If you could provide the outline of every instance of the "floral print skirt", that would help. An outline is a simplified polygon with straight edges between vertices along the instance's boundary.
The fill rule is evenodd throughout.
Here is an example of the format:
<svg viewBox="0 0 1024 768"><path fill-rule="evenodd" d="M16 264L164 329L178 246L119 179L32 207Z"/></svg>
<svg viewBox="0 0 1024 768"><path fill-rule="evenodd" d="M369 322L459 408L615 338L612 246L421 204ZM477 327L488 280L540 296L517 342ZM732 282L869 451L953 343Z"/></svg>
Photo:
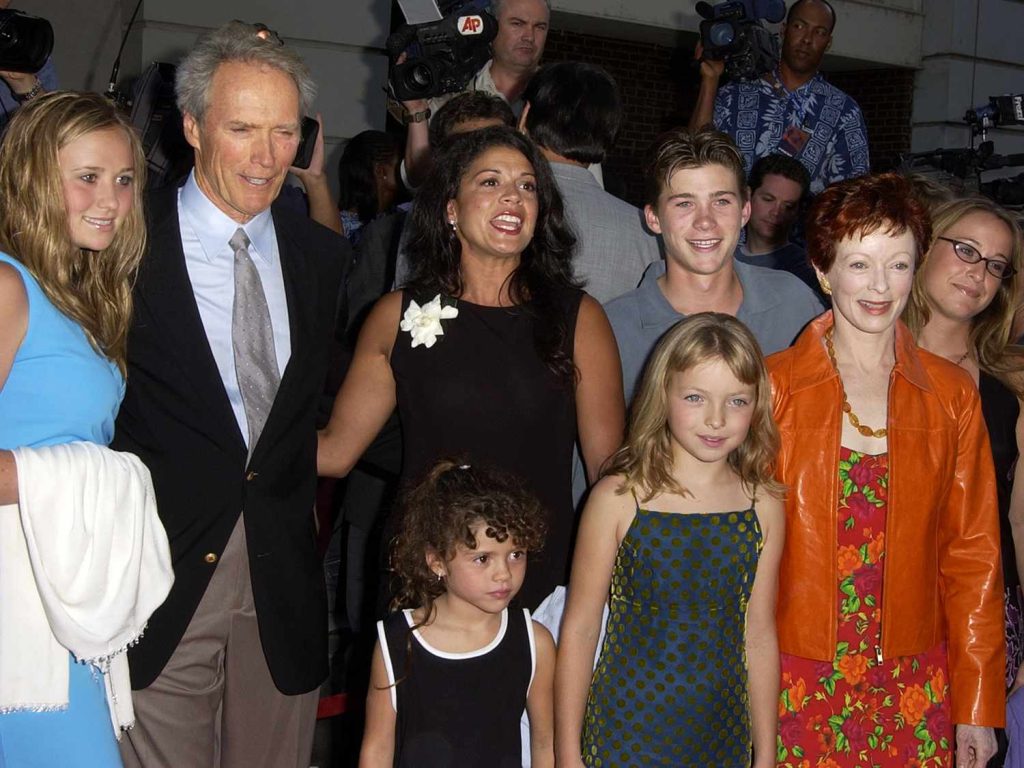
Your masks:
<svg viewBox="0 0 1024 768"><path fill-rule="evenodd" d="M840 487L838 545L839 610L836 654L830 663L782 654L782 683L779 707L778 765L782 768L945 768L952 766L953 732L949 707L949 690L944 645L913 656L878 659L881 627L882 573L885 551L885 524L887 489L887 454L869 455L841 449L839 473Z"/></svg>

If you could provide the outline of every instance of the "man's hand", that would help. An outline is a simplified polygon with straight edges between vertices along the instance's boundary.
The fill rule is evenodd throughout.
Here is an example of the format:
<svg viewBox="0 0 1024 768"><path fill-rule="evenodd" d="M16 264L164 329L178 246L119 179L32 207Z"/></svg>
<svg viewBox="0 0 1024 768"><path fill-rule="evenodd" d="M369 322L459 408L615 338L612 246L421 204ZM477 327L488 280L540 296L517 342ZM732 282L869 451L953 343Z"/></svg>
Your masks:
<svg viewBox="0 0 1024 768"><path fill-rule="evenodd" d="M419 99L400 102L405 111L403 119L407 126L406 143L403 161L404 171L401 179L410 189L414 189L422 183L429 171L432 161L429 139L428 124L426 120L410 122L406 119L425 112L429 106L428 100ZM407 59L404 51L396 60L396 64L401 64Z"/></svg>
<svg viewBox="0 0 1024 768"><path fill-rule="evenodd" d="M305 190L311 219L339 234L344 234L337 208L337 204L330 190L325 170L324 130L321 113L317 113L316 119L319 126L310 163L306 170L292 166L289 171L299 179Z"/></svg>
<svg viewBox="0 0 1024 768"><path fill-rule="evenodd" d="M702 42L698 40L694 53L694 59L700 62L700 73L702 80L712 80L717 82L724 73L725 67L725 62L721 59L714 59L704 58Z"/></svg>
<svg viewBox="0 0 1024 768"><path fill-rule="evenodd" d="M700 61L700 70L701 78L697 101L692 112L688 126L692 132L712 123L714 106L720 80L725 68L725 62L722 60L704 59L702 43L698 40L694 53L695 60Z"/></svg>
<svg viewBox="0 0 1024 768"><path fill-rule="evenodd" d="M421 99L400 102L405 110L407 115L411 116L424 111L428 108L429 100Z"/></svg>
<svg viewBox="0 0 1024 768"><path fill-rule="evenodd" d="M0 76L16 96L20 96L30 93L36 86L38 81L35 73L27 73L7 71L0 71Z"/></svg>
<svg viewBox="0 0 1024 768"><path fill-rule="evenodd" d="M310 180L314 183L325 176L325 159L323 123L321 113L316 113L316 120L319 127L315 141L314 148L308 168L304 169L293 166L288 170L299 179L308 190Z"/></svg>
<svg viewBox="0 0 1024 768"><path fill-rule="evenodd" d="M997 744L993 729L988 727L963 724L956 724L955 729L956 751L955 762L956 768L985 768L990 760L997 752Z"/></svg>
<svg viewBox="0 0 1024 768"><path fill-rule="evenodd" d="M412 115L425 110L428 108L428 101L425 99L412 100L399 102L405 109L407 115ZM395 61L396 66L404 63L407 59L407 52L402 52Z"/></svg>

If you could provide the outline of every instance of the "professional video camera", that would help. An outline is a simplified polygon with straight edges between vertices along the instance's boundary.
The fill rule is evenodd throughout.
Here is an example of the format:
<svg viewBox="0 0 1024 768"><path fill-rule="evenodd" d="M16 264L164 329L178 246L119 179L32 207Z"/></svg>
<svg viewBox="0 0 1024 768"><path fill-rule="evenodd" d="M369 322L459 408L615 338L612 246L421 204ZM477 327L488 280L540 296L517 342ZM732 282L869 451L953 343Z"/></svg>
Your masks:
<svg viewBox="0 0 1024 768"><path fill-rule="evenodd" d="M400 4L408 22L387 38L386 47L390 55L389 87L391 94L399 101L429 98L448 93L461 91L490 57L490 45L497 33L497 21L490 13L465 2L436 3L432 0L406 0ZM401 63L396 62L403 52L407 58Z"/></svg>
<svg viewBox="0 0 1024 768"><path fill-rule="evenodd" d="M1001 155L994 153L994 143L987 139L987 131L997 126L1024 125L1024 94L991 96L987 104L966 111L964 120L971 129L971 147L956 149L941 149L904 155L900 168L936 177L959 192L981 194L1005 206L1018 209L1024 207L1024 173L1013 176L982 181L982 174L991 171L1024 166L1024 153ZM974 142L980 135L981 142L975 149Z"/></svg>
<svg viewBox="0 0 1024 768"><path fill-rule="evenodd" d="M1024 94L990 96L988 104L971 109L966 112L964 119L967 124L972 127L972 135L980 135L984 141L988 130L995 127L1013 125L1024 125Z"/></svg>
<svg viewBox="0 0 1024 768"><path fill-rule="evenodd" d="M28 73L36 73L43 67L52 50L54 41L53 31L49 22L42 18L28 15L20 11L11 9L0 9L0 70Z"/></svg>
<svg viewBox="0 0 1024 768"><path fill-rule="evenodd" d="M775 68L779 59L779 46L777 37L767 30L762 22L778 23L784 19L786 10L784 0L729 0L713 5L703 1L696 3L697 13L705 20L700 23L701 41L705 58L724 60L726 73L733 78L751 80Z"/></svg>

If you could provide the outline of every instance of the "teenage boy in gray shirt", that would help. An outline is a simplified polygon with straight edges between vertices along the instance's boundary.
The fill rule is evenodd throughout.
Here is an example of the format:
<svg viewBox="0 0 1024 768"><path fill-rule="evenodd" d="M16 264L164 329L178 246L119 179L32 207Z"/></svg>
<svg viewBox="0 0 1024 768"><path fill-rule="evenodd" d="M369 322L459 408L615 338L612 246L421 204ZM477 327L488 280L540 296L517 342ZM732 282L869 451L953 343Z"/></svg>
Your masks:
<svg viewBox="0 0 1024 768"><path fill-rule="evenodd" d="M647 203L644 212L649 229L663 236L666 260L650 264L638 288L605 304L620 350L627 404L631 398L647 358L660 337L678 321L691 314L713 310L735 316L750 328L766 355L788 347L806 323L825 309L815 295L803 282L789 273L735 262L734 256L739 236L751 213L742 157L729 136L707 127L694 132L677 128L663 135L653 148L645 174Z"/></svg>

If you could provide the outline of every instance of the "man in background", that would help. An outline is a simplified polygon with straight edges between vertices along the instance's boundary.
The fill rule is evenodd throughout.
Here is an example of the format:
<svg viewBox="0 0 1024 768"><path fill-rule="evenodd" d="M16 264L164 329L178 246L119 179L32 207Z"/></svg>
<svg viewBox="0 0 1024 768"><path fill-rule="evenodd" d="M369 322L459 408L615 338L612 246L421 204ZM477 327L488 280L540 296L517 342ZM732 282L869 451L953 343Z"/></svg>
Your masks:
<svg viewBox="0 0 1024 768"><path fill-rule="evenodd" d="M826 81L819 71L822 60L831 43L836 22L835 11L826 0L797 0L790 7L783 30L781 58L777 68L754 81L733 81L719 88L719 81L724 71L724 61L702 59L700 92L689 128L695 129L713 122L715 127L731 136L743 155L746 171L750 172L756 159L774 153L782 153L799 160L807 169L811 177L810 191L816 195L831 183L865 174L870 170L867 130L859 106L854 99Z"/></svg>
<svg viewBox="0 0 1024 768"><path fill-rule="evenodd" d="M736 252L737 261L763 267L788 271L802 280L824 300L814 272L807 259L805 249L790 238L798 221L810 184L809 174L801 163L785 155L775 154L758 159L749 177L751 216L744 230L745 239Z"/></svg>
<svg viewBox="0 0 1024 768"><path fill-rule="evenodd" d="M606 192L587 168L590 164L603 162L613 145L622 120L622 102L618 87L613 78L600 66L579 62L561 62L544 66L533 78L524 95L525 103L519 125L536 143L549 162L564 204L566 214L577 236L573 262L575 276L582 281L587 292L602 303L635 288L647 266L660 258L657 238L644 229L641 211Z"/></svg>
<svg viewBox="0 0 1024 768"><path fill-rule="evenodd" d="M498 32L492 43L492 57L469 82L464 91L481 91L501 97L511 108L517 118L521 113L523 106L522 96L542 57L549 29L550 7L548 0L492 0L491 10L498 23ZM454 94L447 94L428 100L403 101L404 114L403 119L408 128L405 158L402 166L403 180L409 188L414 188L421 183L430 167L430 144L428 139L427 122Z"/></svg>

